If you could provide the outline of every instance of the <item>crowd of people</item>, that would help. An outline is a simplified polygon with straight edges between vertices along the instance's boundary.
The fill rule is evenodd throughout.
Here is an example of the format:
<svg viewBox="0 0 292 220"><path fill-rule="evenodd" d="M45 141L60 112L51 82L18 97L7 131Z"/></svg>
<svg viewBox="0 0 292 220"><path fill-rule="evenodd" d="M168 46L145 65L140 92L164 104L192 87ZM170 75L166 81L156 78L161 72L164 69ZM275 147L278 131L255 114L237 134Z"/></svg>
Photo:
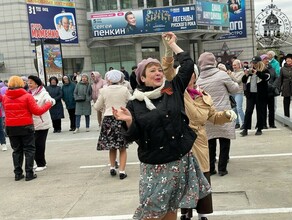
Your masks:
<svg viewBox="0 0 292 220"><path fill-rule="evenodd" d="M0 83L0 100L1 104L0 121L0 143L3 151L7 151L6 135L10 141L16 182L24 179L29 182L38 176L34 173L48 169L45 154L47 137L50 128L53 127L53 133L62 133L62 121L64 114L63 102L68 112L70 123L69 131L75 134L80 132L81 116L85 115L85 131L89 133L92 108L96 111L99 134L96 147L97 151L108 150L110 164L109 175L114 176L118 175L120 180L127 178L126 168L127 160L127 148L133 142L138 143L138 157L140 161L139 204L133 218L142 220L146 219L177 220L177 210L181 209L180 220L190 220L193 216L193 209L197 211L199 220L208 220L208 214L213 213L211 182L211 175L224 176L228 174L228 165L231 140L236 138L235 129L241 129L240 136L247 136L252 124L252 115L255 106L257 116L256 131L255 135L262 135L262 129L276 128L275 119L276 99L278 95L283 95L284 115L290 117L290 104L292 92L292 54L287 54L283 68L278 62L273 51L253 57L250 62L242 62L235 57L229 66L217 62L215 55L209 52L201 53L196 66L188 53L177 44L177 37L173 32L162 34L162 40L165 50L165 54L161 62L152 58L144 59L132 68L131 75L122 66L120 70L110 68L103 78L101 73L93 71L89 74L77 72L73 77L63 75L61 87L56 77L50 77L48 86L44 86L40 78L34 75L26 77L12 76L9 80ZM220 147L218 166L216 169L216 148L218 142ZM25 169L21 168L25 156ZM119 151L119 165L117 161L117 151ZM244 112L244 96L246 108ZM230 100L234 100L232 106Z"/></svg>

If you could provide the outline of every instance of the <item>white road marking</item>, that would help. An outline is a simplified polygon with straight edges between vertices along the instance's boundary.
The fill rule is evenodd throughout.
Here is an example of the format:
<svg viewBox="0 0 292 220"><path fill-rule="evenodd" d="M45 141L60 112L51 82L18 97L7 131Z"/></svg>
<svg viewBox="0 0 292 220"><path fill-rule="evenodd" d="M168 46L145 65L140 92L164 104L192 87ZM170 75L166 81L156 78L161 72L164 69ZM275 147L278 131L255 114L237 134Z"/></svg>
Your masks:
<svg viewBox="0 0 292 220"><path fill-rule="evenodd" d="M254 155L250 155L234 156L230 156L230 159L242 159L257 158L274 157L283 157L292 156L292 153L282 153L280 154L266 154ZM101 168L109 166L109 164L107 165L97 165L81 166L78 168L82 169L97 168ZM127 162L127 166L130 165L137 165L141 163L139 162Z"/></svg>
<svg viewBox="0 0 292 220"><path fill-rule="evenodd" d="M292 213L292 208L272 208L268 209L246 209L240 210L220 211L216 211L212 214L209 215L211 216L231 216L246 215L265 214L279 214ZM62 218L50 219L51 220L131 220L133 215L116 215L114 216L98 216L86 217L66 218ZM48 220L50 220L49 219L45 219Z"/></svg>

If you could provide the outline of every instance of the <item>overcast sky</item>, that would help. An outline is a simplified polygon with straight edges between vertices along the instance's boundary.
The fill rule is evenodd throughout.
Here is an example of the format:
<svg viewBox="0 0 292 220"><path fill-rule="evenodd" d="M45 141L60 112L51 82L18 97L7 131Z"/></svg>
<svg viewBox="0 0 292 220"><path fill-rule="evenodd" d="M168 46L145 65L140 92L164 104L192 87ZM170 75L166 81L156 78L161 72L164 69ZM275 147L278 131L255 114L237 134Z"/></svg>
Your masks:
<svg viewBox="0 0 292 220"><path fill-rule="evenodd" d="M273 4L275 4L282 12L287 15L289 19L292 23L292 12L291 14L292 8L292 0L273 0ZM255 16L257 16L261 11L261 9L265 9L265 7L271 4L271 0L252 0L256 3L254 3L255 7Z"/></svg>

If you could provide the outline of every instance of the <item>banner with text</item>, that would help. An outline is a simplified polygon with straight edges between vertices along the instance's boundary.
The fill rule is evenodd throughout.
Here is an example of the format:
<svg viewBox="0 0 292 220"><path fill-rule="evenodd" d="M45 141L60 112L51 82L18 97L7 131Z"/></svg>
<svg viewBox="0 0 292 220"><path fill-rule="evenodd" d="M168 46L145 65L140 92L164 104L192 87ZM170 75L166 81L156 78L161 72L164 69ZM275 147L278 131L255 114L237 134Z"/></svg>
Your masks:
<svg viewBox="0 0 292 220"><path fill-rule="evenodd" d="M138 34L161 32L173 31L182 30L190 30L196 28L196 20L195 5L190 5L186 6L169 7L148 9L131 11L117 12L99 13L95 13L91 14L91 20L93 33L93 37L105 37Z"/></svg>
<svg viewBox="0 0 292 220"><path fill-rule="evenodd" d="M75 5L74 1L67 1L61 0L57 1L49 0L26 0L27 4L28 19L29 23L30 33L31 42L41 39L56 39L60 38L62 43L67 43L74 44L78 43L77 25L75 11Z"/></svg>
<svg viewBox="0 0 292 220"><path fill-rule="evenodd" d="M227 5L223 3L201 1L197 0L196 8L197 20L197 25L209 26L211 25L216 26L229 27L229 14Z"/></svg>
<svg viewBox="0 0 292 220"><path fill-rule="evenodd" d="M229 10L230 31L230 33L223 36L219 38L219 40L230 39L245 38L247 37L246 28L246 15L245 0L228 0L227 2Z"/></svg>

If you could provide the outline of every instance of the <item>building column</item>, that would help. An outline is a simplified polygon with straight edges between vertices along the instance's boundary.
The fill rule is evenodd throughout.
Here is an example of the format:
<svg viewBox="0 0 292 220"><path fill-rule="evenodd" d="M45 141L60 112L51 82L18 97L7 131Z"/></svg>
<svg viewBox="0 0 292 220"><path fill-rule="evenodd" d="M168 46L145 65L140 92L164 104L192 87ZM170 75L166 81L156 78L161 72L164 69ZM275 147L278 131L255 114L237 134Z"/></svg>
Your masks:
<svg viewBox="0 0 292 220"><path fill-rule="evenodd" d="M89 0L90 8L90 12L91 12L95 11L93 9L93 0Z"/></svg>
<svg viewBox="0 0 292 220"><path fill-rule="evenodd" d="M192 46L194 46L192 42L193 41L190 41L189 46L189 51L191 52L189 52L192 59L194 60L195 58L194 51L194 47Z"/></svg>
<svg viewBox="0 0 292 220"><path fill-rule="evenodd" d="M203 44L201 40L198 40L197 43L198 51L198 55L199 57L201 53L202 54L204 52L203 49Z"/></svg>
<svg viewBox="0 0 292 220"><path fill-rule="evenodd" d="M143 57L142 56L142 44L140 43L135 43L135 47L136 61L137 64L142 61Z"/></svg>

